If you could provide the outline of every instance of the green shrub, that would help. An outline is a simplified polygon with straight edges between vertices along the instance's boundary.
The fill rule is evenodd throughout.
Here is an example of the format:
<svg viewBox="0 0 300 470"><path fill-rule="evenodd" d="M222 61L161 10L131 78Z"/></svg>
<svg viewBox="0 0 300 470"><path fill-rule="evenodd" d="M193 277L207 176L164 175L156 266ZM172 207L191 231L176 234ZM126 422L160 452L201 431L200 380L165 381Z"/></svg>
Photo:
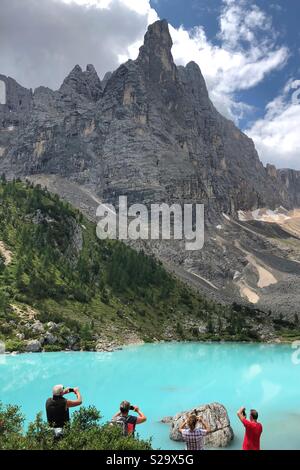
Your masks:
<svg viewBox="0 0 300 470"><path fill-rule="evenodd" d="M108 291L105 289L104 289L101 295L101 300L104 304L109 305L110 301L110 299Z"/></svg>
<svg viewBox="0 0 300 470"><path fill-rule="evenodd" d="M9 323L3 323L1 324L0 325L0 332L5 335L9 335L13 330L13 326L8 324Z"/></svg>
<svg viewBox="0 0 300 470"><path fill-rule="evenodd" d="M54 441L53 436L53 432L43 420L41 414L38 414L34 422L29 425L27 432L22 431L24 418L18 407L10 406L5 406L0 403L0 450L151 450L151 440L144 441L134 437L124 437L119 427L108 424L101 424L100 420L101 418L100 413L95 407L81 408L73 414L73 420L64 428L64 437L58 441Z"/></svg>
<svg viewBox="0 0 300 470"><path fill-rule="evenodd" d="M84 340L80 342L80 347L85 351L94 351L95 349L95 342L91 341L84 341Z"/></svg>
<svg viewBox="0 0 300 470"><path fill-rule="evenodd" d="M177 322L176 327L176 331L179 336L179 337L183 338L184 336L184 331L182 326L180 322Z"/></svg>
<svg viewBox="0 0 300 470"><path fill-rule="evenodd" d="M24 352L25 348L25 344L21 341L17 340L7 340L5 343L5 348L7 352L11 352L15 351L20 352Z"/></svg>
<svg viewBox="0 0 300 470"><path fill-rule="evenodd" d="M44 347L44 351L47 352L60 352L62 349L62 347L56 344L51 345L49 344L50 345L45 345Z"/></svg>

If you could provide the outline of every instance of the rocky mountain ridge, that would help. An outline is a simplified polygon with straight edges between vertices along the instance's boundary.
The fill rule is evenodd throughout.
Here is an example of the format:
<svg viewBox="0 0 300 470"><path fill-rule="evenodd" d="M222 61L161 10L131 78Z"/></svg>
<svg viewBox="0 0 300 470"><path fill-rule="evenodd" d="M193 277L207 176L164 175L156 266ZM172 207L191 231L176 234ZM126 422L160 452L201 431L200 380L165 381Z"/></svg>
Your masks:
<svg viewBox="0 0 300 470"><path fill-rule="evenodd" d="M158 21L149 28L137 59L122 65L108 78L104 90L93 66L89 64L84 72L78 65L73 69L56 93L42 86L33 92L18 85L14 80L1 75L0 79L6 84L6 105L0 105L2 154L0 168L9 174L22 176L39 173L57 174L90 186L100 196L108 200L119 194L130 193L134 199L144 199L147 194L151 200L195 199L208 202L219 212L233 213L239 209L253 209L266 206L272 208L283 203L288 209L298 202L298 175L293 170L278 172L269 167L265 168L260 161L252 141L216 111L209 98L205 82L197 63L191 62L185 67L175 65L171 52L172 42L166 21Z"/></svg>
<svg viewBox="0 0 300 470"><path fill-rule="evenodd" d="M254 226L253 222L239 220L239 211L274 210L282 205L287 212L300 205L300 172L292 170L278 170L270 164L265 168L261 162L252 141L231 122L218 113L209 98L205 82L199 67L195 62L177 67L172 56L172 42L167 22L163 20L150 25L137 59L128 61L111 74L107 74L101 83L93 66L89 65L85 72L78 65L73 69L57 92L41 86L33 91L25 89L9 78L0 75L0 79L6 84L6 104L0 106L0 172L4 172L8 178L18 177L41 181L69 200L76 199L77 205L90 214L98 200L116 203L119 195L127 195L130 202L143 202L147 204L159 202L205 203L206 237L205 248L197 253L186 253L181 243L147 243L145 248L160 258L167 267L214 298L227 302L241 299L269 310L286 314L287 306L292 309L289 315L296 315L299 275L298 271L300 224L292 218L293 231L286 231L286 225L270 229L270 225ZM262 269L276 278L276 284L261 282Z"/></svg>

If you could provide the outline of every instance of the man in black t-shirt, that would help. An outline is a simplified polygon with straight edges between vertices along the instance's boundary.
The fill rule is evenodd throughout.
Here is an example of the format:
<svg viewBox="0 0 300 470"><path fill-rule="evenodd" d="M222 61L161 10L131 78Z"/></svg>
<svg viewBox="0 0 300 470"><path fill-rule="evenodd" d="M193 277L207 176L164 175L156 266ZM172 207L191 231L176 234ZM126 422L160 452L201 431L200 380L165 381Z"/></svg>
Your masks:
<svg viewBox="0 0 300 470"><path fill-rule="evenodd" d="M134 435L136 425L144 423L147 419L146 417L140 410L137 406L133 406L127 401L122 401L120 405L120 411L114 415L112 419L112 423L120 425L122 428L124 435ZM135 411L139 416L129 415L129 410Z"/></svg>

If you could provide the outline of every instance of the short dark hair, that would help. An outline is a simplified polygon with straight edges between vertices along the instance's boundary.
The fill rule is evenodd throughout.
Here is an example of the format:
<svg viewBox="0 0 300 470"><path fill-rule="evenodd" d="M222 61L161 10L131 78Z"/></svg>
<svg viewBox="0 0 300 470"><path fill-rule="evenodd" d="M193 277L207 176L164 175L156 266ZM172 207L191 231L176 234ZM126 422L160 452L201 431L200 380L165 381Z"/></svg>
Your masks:
<svg viewBox="0 0 300 470"><path fill-rule="evenodd" d="M122 401L120 405L120 409L121 413L128 413L130 409L130 402L129 402L125 400L123 401Z"/></svg>
<svg viewBox="0 0 300 470"><path fill-rule="evenodd" d="M250 416L255 420L259 419L258 418L258 412L255 410L253 408L250 412Z"/></svg>

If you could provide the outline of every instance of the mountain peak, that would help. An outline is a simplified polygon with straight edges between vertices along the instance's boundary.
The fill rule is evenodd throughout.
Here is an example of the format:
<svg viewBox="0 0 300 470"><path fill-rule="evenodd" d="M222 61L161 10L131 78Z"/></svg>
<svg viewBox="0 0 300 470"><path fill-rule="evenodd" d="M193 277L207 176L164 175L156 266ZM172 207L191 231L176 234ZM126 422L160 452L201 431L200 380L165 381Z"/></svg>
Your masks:
<svg viewBox="0 0 300 470"><path fill-rule="evenodd" d="M169 29L168 22L165 20L160 20L149 26L144 38L144 43L140 50L138 61L143 64L144 68L148 71L150 78L155 82L161 82L167 79L174 78L176 69L171 51L173 44Z"/></svg>
<svg viewBox="0 0 300 470"><path fill-rule="evenodd" d="M75 66L70 73L66 78L61 86L60 90L66 93L74 92L92 101L98 101L102 94L102 89L101 82L96 71L94 66L92 64L88 64L85 71L78 65Z"/></svg>
<svg viewBox="0 0 300 470"><path fill-rule="evenodd" d="M97 74L96 70L93 64L88 64L86 67L86 72L89 73L96 74L97 76Z"/></svg>
<svg viewBox="0 0 300 470"><path fill-rule="evenodd" d="M80 74L83 72L81 66L77 64L76 66L75 64L75 66L70 73L69 76L71 75Z"/></svg>
<svg viewBox="0 0 300 470"><path fill-rule="evenodd" d="M144 43L145 47L150 41L150 45L153 40L157 40L161 42L161 44L165 46L171 50L173 44L171 36L169 30L169 26L167 20L163 19L164 20L159 20L150 25L149 26L144 38Z"/></svg>

